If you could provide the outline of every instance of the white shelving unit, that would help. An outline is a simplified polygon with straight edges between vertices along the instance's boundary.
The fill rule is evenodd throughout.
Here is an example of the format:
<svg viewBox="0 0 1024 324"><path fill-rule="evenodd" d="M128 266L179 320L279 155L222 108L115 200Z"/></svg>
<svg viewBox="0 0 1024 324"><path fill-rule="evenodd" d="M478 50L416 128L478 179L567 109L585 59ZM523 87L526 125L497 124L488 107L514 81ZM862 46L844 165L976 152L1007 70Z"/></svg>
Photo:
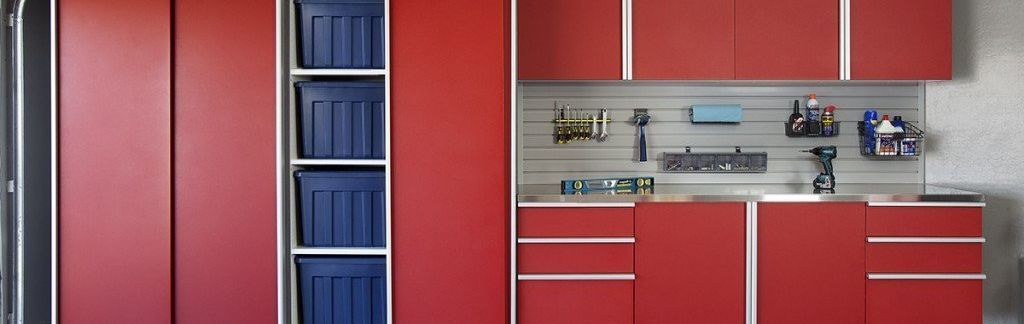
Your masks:
<svg viewBox="0 0 1024 324"><path fill-rule="evenodd" d="M298 285L294 257L301 255L380 256L386 258L386 293L387 297L386 314L388 324L393 323L392 306L393 302L391 212L392 187L391 183L390 80L390 1L384 0L385 10L384 43L385 69L303 69L298 66L297 30L294 0L277 0L278 36L278 65L276 73L278 80L277 174L278 180L278 296L279 324L300 324ZM298 244L298 213L292 173L297 170L314 168L323 169L337 169L346 167L379 167L384 169L386 177L385 196L385 248L337 248L303 247ZM296 95L294 89L294 81L319 80L364 80L369 79L384 80L385 90L384 132L385 136L385 159L367 160L303 159L298 156L298 137L296 121Z"/></svg>

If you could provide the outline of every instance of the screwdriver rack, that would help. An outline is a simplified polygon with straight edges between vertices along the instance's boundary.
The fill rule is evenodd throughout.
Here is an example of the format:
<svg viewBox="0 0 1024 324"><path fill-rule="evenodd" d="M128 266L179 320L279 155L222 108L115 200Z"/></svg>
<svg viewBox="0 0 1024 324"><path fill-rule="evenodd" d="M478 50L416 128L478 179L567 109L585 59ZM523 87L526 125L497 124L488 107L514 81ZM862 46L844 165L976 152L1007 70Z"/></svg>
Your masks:
<svg viewBox="0 0 1024 324"><path fill-rule="evenodd" d="M574 142L596 140L603 143L607 138L608 130L608 124L613 121L608 117L607 109L600 110L598 114L587 114L581 109L573 109L566 105L560 108L556 107L555 112L555 117L551 122L555 124L553 135L555 144L568 144Z"/></svg>

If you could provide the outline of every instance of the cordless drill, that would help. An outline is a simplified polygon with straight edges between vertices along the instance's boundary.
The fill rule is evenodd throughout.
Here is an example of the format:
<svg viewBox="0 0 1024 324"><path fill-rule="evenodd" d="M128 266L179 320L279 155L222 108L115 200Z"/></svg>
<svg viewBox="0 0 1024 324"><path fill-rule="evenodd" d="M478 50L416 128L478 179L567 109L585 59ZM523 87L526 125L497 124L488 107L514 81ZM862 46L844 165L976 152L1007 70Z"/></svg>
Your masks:
<svg viewBox="0 0 1024 324"><path fill-rule="evenodd" d="M823 166L824 172L819 174L812 183L815 189L824 190L831 190L835 188L835 179L833 169L832 160L837 157L837 148L834 146L822 146L803 151L816 155L819 159Z"/></svg>

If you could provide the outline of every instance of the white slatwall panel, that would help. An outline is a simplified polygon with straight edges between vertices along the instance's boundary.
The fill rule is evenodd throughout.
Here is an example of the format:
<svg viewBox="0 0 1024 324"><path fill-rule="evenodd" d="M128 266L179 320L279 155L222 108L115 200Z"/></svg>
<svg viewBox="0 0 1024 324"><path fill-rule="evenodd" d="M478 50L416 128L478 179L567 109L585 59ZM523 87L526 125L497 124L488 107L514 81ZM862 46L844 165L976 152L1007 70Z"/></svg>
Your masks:
<svg viewBox="0 0 1024 324"><path fill-rule="evenodd" d="M923 160L882 161L866 159L859 155L856 122L869 107L891 115L898 115L923 127L921 88L917 82L880 83L828 82L824 83L762 82L685 83L680 82L526 82L520 84L519 124L519 184L554 184L563 179L654 175L657 183L808 183L820 170L815 156L799 151L821 145L839 146L839 158L834 160L838 183L921 183ZM732 152L734 146L741 146L745 152L769 152L769 172L757 174L690 174L658 173L663 152L682 152L684 146L692 146L695 152ZM608 108L613 121L608 142L581 142L564 145L553 144L554 108L565 104L595 113L601 108ZM836 104L838 121L842 121L841 135L833 138L790 138L785 136L783 123L790 114L793 100L804 100L807 93L817 93L821 105ZM695 104L741 104L744 109L744 122L734 125L689 123L689 107ZM629 123L633 108L646 108L653 117L648 129L648 151L651 161L644 163L635 162L636 127Z"/></svg>

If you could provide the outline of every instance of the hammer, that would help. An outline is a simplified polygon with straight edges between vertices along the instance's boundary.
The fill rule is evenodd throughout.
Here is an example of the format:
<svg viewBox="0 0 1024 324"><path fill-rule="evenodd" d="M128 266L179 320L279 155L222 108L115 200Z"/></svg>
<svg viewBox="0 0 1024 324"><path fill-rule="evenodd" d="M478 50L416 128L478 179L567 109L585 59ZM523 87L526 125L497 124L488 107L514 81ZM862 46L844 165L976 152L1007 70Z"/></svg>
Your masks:
<svg viewBox="0 0 1024 324"><path fill-rule="evenodd" d="M639 162L645 162L648 160L647 155L646 132L646 125L652 120L646 109L634 109L633 123L637 125L639 129L638 136L639 134Z"/></svg>

